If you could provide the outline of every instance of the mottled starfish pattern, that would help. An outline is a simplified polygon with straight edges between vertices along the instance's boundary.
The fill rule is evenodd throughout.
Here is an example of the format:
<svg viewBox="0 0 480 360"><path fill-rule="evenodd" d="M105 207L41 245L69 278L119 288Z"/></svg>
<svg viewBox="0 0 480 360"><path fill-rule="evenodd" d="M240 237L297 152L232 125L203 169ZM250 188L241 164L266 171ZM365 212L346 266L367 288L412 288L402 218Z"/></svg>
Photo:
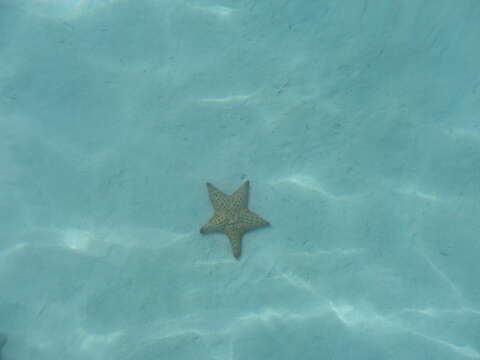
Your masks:
<svg viewBox="0 0 480 360"><path fill-rule="evenodd" d="M241 242L244 233L253 229L269 225L269 222L263 219L258 215L248 209L249 185L249 181L247 181L237 189L233 194L229 195L224 193L211 184L207 182L209 197L214 210L214 216L200 230L201 233L217 232L223 232L229 238L234 257L237 259L241 256Z"/></svg>

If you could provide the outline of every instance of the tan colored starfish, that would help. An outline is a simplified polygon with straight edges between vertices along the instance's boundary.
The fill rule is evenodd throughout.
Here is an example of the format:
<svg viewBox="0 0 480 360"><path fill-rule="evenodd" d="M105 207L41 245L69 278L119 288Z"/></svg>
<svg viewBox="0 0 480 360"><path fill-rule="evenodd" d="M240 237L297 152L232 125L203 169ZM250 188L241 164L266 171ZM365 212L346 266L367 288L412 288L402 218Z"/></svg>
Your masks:
<svg viewBox="0 0 480 360"><path fill-rule="evenodd" d="M201 233L217 232L223 232L229 238L234 257L238 259L241 254L241 241L244 233L253 229L269 225L269 222L263 219L258 215L248 209L249 185L249 181L247 181L237 189L233 194L229 195L224 193L208 182L207 186L210 200L214 209L214 215L200 230Z"/></svg>

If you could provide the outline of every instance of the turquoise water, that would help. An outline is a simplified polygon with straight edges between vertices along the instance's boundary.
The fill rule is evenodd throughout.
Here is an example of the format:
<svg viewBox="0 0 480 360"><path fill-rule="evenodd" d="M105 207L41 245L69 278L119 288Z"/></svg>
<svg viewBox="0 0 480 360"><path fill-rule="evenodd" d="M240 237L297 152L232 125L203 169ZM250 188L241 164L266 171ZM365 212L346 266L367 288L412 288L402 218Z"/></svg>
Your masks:
<svg viewBox="0 0 480 360"><path fill-rule="evenodd" d="M83 359L97 360L170 359L258 360L325 359L480 359L479 225L480 211L480 72L480 4L476 1L286 1L282 0L213 2L160 0L116 1L0 0L0 329L3 360ZM241 259L235 260L224 234L201 235L199 230L213 214L205 183L210 182L229 195L248 179L250 183L249 208L270 222L271 226L244 234Z"/></svg>

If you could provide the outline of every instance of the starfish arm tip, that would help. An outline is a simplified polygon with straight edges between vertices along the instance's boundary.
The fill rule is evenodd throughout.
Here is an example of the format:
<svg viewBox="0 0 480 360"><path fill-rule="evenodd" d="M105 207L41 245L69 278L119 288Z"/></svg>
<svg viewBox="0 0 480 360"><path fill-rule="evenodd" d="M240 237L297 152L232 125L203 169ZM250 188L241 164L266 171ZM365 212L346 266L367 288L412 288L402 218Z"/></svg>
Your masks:
<svg viewBox="0 0 480 360"><path fill-rule="evenodd" d="M200 233L204 234L208 232L209 228L208 230L208 224L203 225L200 229Z"/></svg>

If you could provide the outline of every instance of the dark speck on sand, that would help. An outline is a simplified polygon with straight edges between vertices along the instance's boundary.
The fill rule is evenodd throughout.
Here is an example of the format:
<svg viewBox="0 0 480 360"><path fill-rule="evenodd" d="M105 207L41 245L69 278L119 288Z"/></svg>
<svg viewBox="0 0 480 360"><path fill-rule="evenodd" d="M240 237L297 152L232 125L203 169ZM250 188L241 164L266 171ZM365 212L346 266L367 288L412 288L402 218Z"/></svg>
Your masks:
<svg viewBox="0 0 480 360"><path fill-rule="evenodd" d="M2 359L2 352L1 352L4 345L6 344L7 340L7 336L1 333L0 334L0 360Z"/></svg>

